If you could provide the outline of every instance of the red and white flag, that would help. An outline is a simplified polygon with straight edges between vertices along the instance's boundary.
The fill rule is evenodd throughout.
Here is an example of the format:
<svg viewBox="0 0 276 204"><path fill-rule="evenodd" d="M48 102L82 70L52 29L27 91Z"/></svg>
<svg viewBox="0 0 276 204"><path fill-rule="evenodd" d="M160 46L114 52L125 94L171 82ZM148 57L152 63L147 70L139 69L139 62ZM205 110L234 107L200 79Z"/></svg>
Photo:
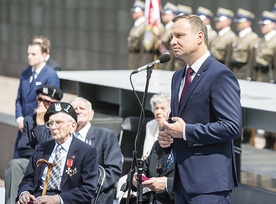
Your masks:
<svg viewBox="0 0 276 204"><path fill-rule="evenodd" d="M148 51L152 49L156 46L158 38L159 33L160 17L161 5L161 1L159 0L145 0L145 14L146 24L146 28L144 36L143 44L146 50Z"/></svg>

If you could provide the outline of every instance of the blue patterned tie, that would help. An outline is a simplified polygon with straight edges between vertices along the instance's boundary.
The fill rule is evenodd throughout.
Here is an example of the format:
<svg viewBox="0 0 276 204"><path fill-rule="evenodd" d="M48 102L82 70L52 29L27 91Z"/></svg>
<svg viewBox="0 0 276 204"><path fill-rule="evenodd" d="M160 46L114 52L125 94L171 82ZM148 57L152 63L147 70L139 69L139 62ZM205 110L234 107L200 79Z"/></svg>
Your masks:
<svg viewBox="0 0 276 204"><path fill-rule="evenodd" d="M55 166L54 166L51 172L48 186L47 190L58 190L59 188L60 183L61 167L61 152L62 146L60 145L58 145L56 149L56 154L53 163L57 165Z"/></svg>
<svg viewBox="0 0 276 204"><path fill-rule="evenodd" d="M171 151L168 157L166 165L166 169L165 170L167 171L172 163L173 163L174 159L173 152Z"/></svg>

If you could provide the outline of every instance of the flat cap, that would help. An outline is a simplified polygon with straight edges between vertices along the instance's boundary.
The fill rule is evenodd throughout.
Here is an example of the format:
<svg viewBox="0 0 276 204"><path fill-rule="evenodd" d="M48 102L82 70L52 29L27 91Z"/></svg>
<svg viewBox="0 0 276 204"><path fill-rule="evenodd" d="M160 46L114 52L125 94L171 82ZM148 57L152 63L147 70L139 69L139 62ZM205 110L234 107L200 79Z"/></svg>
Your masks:
<svg viewBox="0 0 276 204"><path fill-rule="evenodd" d="M200 6L200 8L199 6L196 12L196 16L197 14L201 19L202 20L206 19L207 18L211 19L213 16L213 12L210 10L204 7Z"/></svg>
<svg viewBox="0 0 276 204"><path fill-rule="evenodd" d="M267 11L263 11L262 16L262 18L259 22L260 26L261 25L267 24L274 23L276 22L276 14L272 12Z"/></svg>
<svg viewBox="0 0 276 204"><path fill-rule="evenodd" d="M139 0L136 0L135 3L134 2L132 9L131 7L131 12L140 12L145 10L145 3Z"/></svg>
<svg viewBox="0 0 276 204"><path fill-rule="evenodd" d="M37 95L38 94L42 94L50 97L53 99L60 101L63 97L63 92L58 88L53 86L47 85L43 85L45 86L42 86L36 90Z"/></svg>
<svg viewBox="0 0 276 204"><path fill-rule="evenodd" d="M220 7L219 7L217 11L216 16L214 19L216 21L224 21L228 19L232 19L234 15L233 11L231 11L231 10Z"/></svg>
<svg viewBox="0 0 276 204"><path fill-rule="evenodd" d="M51 104L47 110L44 116L44 121L46 122L48 121L50 116L59 113L65 113L72 117L77 123L77 113L76 113L74 108L70 103L64 102L54 102L56 103Z"/></svg>
<svg viewBox="0 0 276 204"><path fill-rule="evenodd" d="M179 4L177 6L178 11L178 15L189 14L193 13L192 12L192 8L188 6Z"/></svg>
<svg viewBox="0 0 276 204"><path fill-rule="evenodd" d="M251 12L247 10L239 8L237 11L236 18L235 17L234 22L238 23L241 22L252 21L255 17L255 15Z"/></svg>
<svg viewBox="0 0 276 204"><path fill-rule="evenodd" d="M162 14L172 14L177 15L178 13L178 11L177 6L176 6L173 4L169 2L167 2L164 6L162 12Z"/></svg>

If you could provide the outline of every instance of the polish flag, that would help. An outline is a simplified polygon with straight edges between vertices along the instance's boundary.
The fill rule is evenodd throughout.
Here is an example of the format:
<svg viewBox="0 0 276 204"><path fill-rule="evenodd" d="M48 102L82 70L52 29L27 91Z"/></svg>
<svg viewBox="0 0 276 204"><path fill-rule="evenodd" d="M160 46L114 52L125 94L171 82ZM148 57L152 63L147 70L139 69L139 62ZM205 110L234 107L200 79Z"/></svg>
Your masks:
<svg viewBox="0 0 276 204"><path fill-rule="evenodd" d="M144 46L147 51L154 49L156 46L157 45L158 46L157 42L159 34L159 31L158 27L160 23L160 18L161 4L161 0L145 0L145 14L146 24L146 28L144 36L143 44Z"/></svg>

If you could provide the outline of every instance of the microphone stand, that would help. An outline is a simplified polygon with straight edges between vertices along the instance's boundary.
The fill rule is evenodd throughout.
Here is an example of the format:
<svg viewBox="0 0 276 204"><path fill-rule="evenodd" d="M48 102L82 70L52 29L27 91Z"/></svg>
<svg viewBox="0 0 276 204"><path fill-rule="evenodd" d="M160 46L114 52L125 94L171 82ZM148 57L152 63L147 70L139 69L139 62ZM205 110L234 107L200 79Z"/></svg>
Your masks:
<svg viewBox="0 0 276 204"><path fill-rule="evenodd" d="M147 67L147 72L145 89L143 97L142 104L139 121L138 128L135 140L135 144L133 153L133 157L131 166L130 177L128 180L128 190L126 204L129 204L130 196L130 192L132 184L132 180L135 170L135 166L137 166L138 170L138 177L137 196L136 203L138 204L142 204L143 201L142 196L142 171L144 164L143 160L139 159L137 159L137 141L139 141L139 137L141 133L142 123L144 122L143 120L144 114L143 114L145 107L146 100L148 91L149 81L151 77L152 71L152 69L151 68L155 65L153 64L149 64Z"/></svg>

